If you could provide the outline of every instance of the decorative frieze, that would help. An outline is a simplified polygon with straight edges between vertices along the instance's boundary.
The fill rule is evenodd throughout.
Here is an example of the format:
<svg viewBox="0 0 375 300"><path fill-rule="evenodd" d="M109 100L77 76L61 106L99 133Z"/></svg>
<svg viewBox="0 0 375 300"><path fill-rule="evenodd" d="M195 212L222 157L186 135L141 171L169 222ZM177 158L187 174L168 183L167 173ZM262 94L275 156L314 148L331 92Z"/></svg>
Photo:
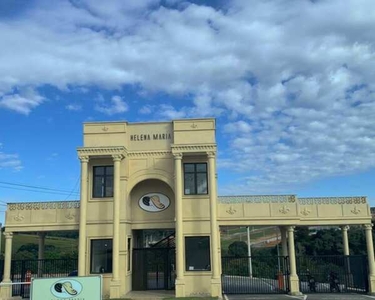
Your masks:
<svg viewBox="0 0 375 300"><path fill-rule="evenodd" d="M201 145L173 145L171 146L173 154L175 152L183 152L181 153L190 152L188 153L197 152L216 152L216 144L205 144Z"/></svg>
<svg viewBox="0 0 375 300"><path fill-rule="evenodd" d="M112 147L81 147L77 149L78 155L79 157L96 156L107 156L118 155L122 155L126 156L126 148L123 146L116 146Z"/></svg>
<svg viewBox="0 0 375 300"><path fill-rule="evenodd" d="M136 151L128 152L127 155L128 158L147 157L154 157L159 156L157 157L164 156L171 156L172 152L169 150L160 150L158 151Z"/></svg>
<svg viewBox="0 0 375 300"><path fill-rule="evenodd" d="M327 204L364 204L368 203L366 197L314 197L310 198L299 198L298 200L301 205L308 205Z"/></svg>
<svg viewBox="0 0 375 300"><path fill-rule="evenodd" d="M218 198L218 202L221 203L233 204L236 203L293 203L296 201L296 197L293 195L250 195L248 196L219 196Z"/></svg>
<svg viewBox="0 0 375 300"><path fill-rule="evenodd" d="M8 210L10 211L21 210L37 210L58 209L70 209L79 208L80 206L80 202L78 201L61 201L59 202L41 202L19 203L12 203L8 204Z"/></svg>

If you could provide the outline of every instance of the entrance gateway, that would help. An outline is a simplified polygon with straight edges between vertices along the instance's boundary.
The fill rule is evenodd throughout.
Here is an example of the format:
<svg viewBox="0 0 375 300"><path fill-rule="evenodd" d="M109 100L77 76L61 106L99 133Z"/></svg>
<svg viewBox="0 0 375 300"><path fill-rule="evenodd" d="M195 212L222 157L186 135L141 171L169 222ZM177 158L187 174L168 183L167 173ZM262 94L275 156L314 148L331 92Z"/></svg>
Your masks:
<svg viewBox="0 0 375 300"><path fill-rule="evenodd" d="M221 296L226 287L223 276L248 276L222 272L234 272L232 267L228 270L225 264L232 266L233 262L221 258L221 252L219 228L223 226L280 226L284 252L280 256L287 257L282 290L291 294L297 294L302 290L305 270L300 270L295 252L294 226L334 226L342 228L343 255L349 256L348 226L361 226L366 234L367 260L366 280L369 292L375 293L375 270L370 209L366 197L310 198L299 198L294 195L248 196L217 197L215 119L189 119L150 123L106 122L86 122L83 127L83 146L77 150L81 165L80 201L57 202L8 203L5 224L5 258L2 284L0 288L0 300L12 297L12 243L13 233L24 232L38 232L40 236L39 257L44 258L44 234L49 231L79 231L78 276L103 274L103 295L111 299L123 298L136 287L133 281L134 261L145 256L136 248L134 231L162 228L175 231L175 256L169 254L166 266L162 263L147 267L140 276L150 278L146 285L174 289L176 297L203 296ZM146 257L154 255L155 261L159 261L165 250L160 250L158 255L149 251ZM269 279L279 284L278 269L275 277Z"/></svg>

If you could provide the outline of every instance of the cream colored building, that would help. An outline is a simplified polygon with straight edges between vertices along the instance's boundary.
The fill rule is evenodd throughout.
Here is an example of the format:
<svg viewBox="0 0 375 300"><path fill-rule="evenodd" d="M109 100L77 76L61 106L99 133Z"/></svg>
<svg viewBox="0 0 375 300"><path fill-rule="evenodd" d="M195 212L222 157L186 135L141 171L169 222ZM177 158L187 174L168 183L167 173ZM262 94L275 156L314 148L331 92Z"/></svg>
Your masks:
<svg viewBox="0 0 375 300"><path fill-rule="evenodd" d="M79 230L79 252L78 275L102 273L104 278L103 288L105 298L122 298L133 289L132 277L140 266L132 264L133 249L143 242L137 240L142 230L159 229L175 231L176 252L173 272L176 296L222 296L221 277L220 226L272 225L281 226L283 255L289 256L290 270L290 294L299 294L299 281L296 269L294 242L294 226L333 225L343 227L344 254L349 254L346 225L363 225L366 232L369 268L370 292L375 292L375 271L371 227L370 209L365 197L329 198L310 198L298 199L295 195L277 196L253 196L217 197L215 119L188 119L153 123L106 122L84 123L83 146L77 149L81 165L81 193L79 202L52 202L8 204L5 229L5 263L1 299L11 298L10 278L12 235L17 232L41 232L39 257L43 259L44 231ZM103 249L110 249L110 254L103 260ZM191 252L199 256L198 261Z"/></svg>

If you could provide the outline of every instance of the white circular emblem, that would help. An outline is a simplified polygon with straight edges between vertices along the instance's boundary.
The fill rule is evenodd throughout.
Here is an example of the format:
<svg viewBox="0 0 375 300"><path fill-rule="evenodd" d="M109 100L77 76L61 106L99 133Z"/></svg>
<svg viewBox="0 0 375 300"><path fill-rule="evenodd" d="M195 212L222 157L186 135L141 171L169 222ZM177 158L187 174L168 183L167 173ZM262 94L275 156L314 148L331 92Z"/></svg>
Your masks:
<svg viewBox="0 0 375 300"><path fill-rule="evenodd" d="M59 299L65 299L69 298L72 299L79 295L82 291L83 287L82 287L81 283L75 280L67 279L63 279L54 283L51 287L51 293L56 297Z"/></svg>
<svg viewBox="0 0 375 300"><path fill-rule="evenodd" d="M158 193L149 193L147 194L142 196L139 201L139 206L144 210L150 212L159 212L164 210L168 208L170 204L170 200L169 199L166 195Z"/></svg>

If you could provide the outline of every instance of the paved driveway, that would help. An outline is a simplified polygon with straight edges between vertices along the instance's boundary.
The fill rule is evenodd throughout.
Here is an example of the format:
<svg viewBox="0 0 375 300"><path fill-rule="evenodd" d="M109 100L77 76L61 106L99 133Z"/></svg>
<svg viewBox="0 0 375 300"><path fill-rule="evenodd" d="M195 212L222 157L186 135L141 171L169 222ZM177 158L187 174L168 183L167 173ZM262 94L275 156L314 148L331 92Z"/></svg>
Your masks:
<svg viewBox="0 0 375 300"><path fill-rule="evenodd" d="M375 296L364 295L356 294L348 294L334 293L332 294L310 294L301 296L279 295L225 295L226 300L291 300L295 299L300 300L366 300L375 299Z"/></svg>

